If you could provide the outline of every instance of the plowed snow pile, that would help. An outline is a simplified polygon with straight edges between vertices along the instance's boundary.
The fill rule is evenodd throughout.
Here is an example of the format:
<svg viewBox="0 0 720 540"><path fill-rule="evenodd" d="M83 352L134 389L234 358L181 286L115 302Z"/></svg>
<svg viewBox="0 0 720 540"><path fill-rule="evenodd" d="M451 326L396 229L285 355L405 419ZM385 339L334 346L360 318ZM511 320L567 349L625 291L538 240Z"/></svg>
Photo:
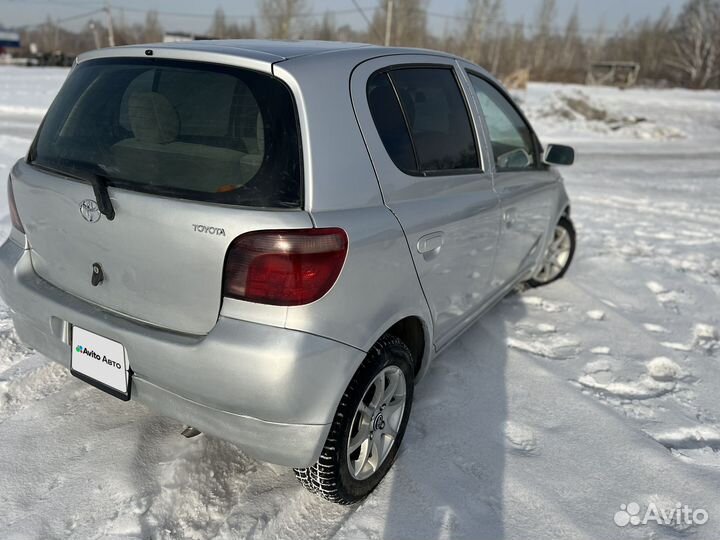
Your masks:
<svg viewBox="0 0 720 540"><path fill-rule="evenodd" d="M587 131L622 138L629 138L649 140L668 140L685 138L685 133L679 129L665 125L658 125L657 121L646 117L623 113L608 107L600 100L594 99L583 90L576 89L556 92L548 96L536 105L528 104L526 113L534 119L535 126L539 129L546 125L562 126L566 129L582 132Z"/></svg>
<svg viewBox="0 0 720 540"><path fill-rule="evenodd" d="M156 416L135 402L123 403L83 383L17 342L7 310L0 304L0 533L3 539L99 538L406 539L529 539L679 538L714 539L720 537L720 340L720 176L720 92L594 88L533 84L521 97L544 142L573 143L578 149L578 163L564 171L579 239L576 261L564 280L545 288L521 292L501 302L438 359L418 388L404 447L387 480L363 504L344 508L325 503L299 488L291 471L257 462L229 443L203 436L187 441L180 436L181 425ZM1 67L0 72L0 174L5 177L14 160L25 153L44 110L62 83L66 70ZM706 524L666 523L632 524L630 510L643 512L652 505L668 512L683 504L709 513ZM0 235L9 231L4 188L0 190Z"/></svg>

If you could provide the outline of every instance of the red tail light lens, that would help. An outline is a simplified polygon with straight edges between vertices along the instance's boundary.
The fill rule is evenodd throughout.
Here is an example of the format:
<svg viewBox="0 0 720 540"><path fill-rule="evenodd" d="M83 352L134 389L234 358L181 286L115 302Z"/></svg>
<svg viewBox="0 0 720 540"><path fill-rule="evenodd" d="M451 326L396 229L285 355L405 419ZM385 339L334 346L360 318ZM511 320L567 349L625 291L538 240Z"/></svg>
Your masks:
<svg viewBox="0 0 720 540"><path fill-rule="evenodd" d="M12 179L8 176L7 185L7 195L10 214L11 222L13 226L21 232L26 233L20 219L17 209L15 201L14 194L12 186Z"/></svg>
<svg viewBox="0 0 720 540"><path fill-rule="evenodd" d="M240 236L233 241L228 250L224 271L223 296L259 303L284 306L303 305L317 300L326 294L337 280L345 260L348 248L348 239L344 230L337 228L310 229L252 232Z"/></svg>

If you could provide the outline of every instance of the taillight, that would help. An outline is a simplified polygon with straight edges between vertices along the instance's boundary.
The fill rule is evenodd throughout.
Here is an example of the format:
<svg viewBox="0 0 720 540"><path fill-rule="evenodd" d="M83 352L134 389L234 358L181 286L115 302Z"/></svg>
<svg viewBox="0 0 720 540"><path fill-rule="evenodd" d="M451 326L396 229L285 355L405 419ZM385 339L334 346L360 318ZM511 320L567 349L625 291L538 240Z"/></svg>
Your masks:
<svg viewBox="0 0 720 540"><path fill-rule="evenodd" d="M10 216L12 225L21 232L25 234L25 231L19 216L16 205L12 185L12 179L8 176L7 185L7 194Z"/></svg>
<svg viewBox="0 0 720 540"><path fill-rule="evenodd" d="M234 240L228 250L225 263L223 285L223 296L259 303L284 306L303 305L317 300L329 291L339 276L347 254L348 240L344 230L337 228L319 228L313 229L256 231L244 234Z"/></svg>

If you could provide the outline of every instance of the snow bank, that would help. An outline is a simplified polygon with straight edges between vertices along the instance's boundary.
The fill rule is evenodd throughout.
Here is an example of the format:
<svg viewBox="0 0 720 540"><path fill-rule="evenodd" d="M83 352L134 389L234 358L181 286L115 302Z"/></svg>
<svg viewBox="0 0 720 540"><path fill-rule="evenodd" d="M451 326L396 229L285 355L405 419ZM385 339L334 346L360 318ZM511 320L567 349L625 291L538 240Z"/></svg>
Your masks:
<svg viewBox="0 0 720 540"><path fill-rule="evenodd" d="M595 133L618 138L626 138L646 140L668 140L685 138L686 134L682 130L666 125L659 125L656 120L615 110L602 101L593 98L584 91L576 89L557 92L551 94L538 103L525 103L526 114L538 125L540 130L545 126L568 131Z"/></svg>

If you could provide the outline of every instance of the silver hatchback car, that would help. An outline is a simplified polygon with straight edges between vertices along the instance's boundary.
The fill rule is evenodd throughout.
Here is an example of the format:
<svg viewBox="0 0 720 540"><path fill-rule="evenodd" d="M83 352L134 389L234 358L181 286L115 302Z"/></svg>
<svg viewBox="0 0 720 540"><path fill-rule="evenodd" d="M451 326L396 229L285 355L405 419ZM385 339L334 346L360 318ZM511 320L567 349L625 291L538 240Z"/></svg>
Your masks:
<svg viewBox="0 0 720 540"><path fill-rule="evenodd" d="M431 51L319 42L208 41L113 48L82 54L50 108L27 155L14 166L7 184L13 229L0 251L0 287L21 341L68 367L75 376L121 399L139 401L198 430L233 442L258 459L292 467L303 486L334 502L351 503L363 498L378 484L395 460L410 414L414 387L434 358L483 313L519 284L543 285L564 275L576 245L567 194L553 164L570 165L575 157L571 148L554 144L543 149L529 123L499 83L484 70L459 58Z"/></svg>

